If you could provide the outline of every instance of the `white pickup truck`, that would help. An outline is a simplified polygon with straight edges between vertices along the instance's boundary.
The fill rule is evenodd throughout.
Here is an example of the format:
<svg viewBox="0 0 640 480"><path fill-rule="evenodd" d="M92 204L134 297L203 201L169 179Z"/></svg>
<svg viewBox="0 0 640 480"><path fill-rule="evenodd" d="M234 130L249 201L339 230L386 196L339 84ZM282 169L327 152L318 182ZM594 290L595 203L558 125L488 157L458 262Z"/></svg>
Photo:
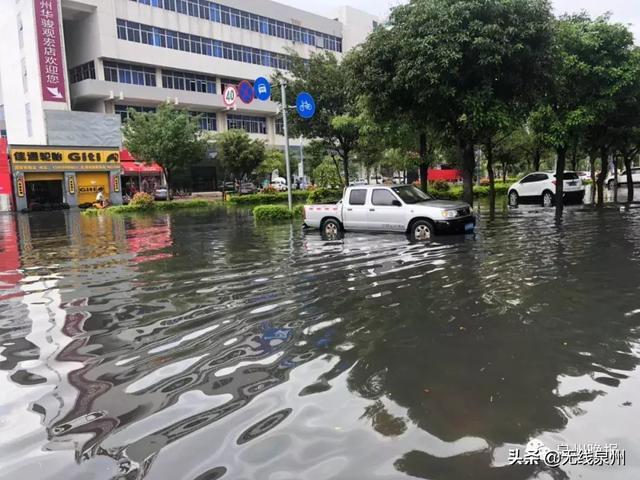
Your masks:
<svg viewBox="0 0 640 480"><path fill-rule="evenodd" d="M345 188L342 200L336 204L324 205L304 205L304 224L308 227L320 229L322 234L329 238L335 238L342 231L387 231L408 233L414 241L427 241L436 233L469 233L475 229L475 218L471 208L467 203L456 201L438 200L411 185L384 186L380 185L364 185Z"/></svg>

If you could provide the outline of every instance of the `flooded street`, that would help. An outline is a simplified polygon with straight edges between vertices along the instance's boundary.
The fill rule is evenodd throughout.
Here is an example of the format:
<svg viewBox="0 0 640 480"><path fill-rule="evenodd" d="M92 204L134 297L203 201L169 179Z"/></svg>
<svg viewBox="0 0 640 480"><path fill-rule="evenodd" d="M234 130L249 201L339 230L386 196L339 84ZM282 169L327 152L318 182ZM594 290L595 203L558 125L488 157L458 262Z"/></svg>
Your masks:
<svg viewBox="0 0 640 480"><path fill-rule="evenodd" d="M89 217L60 212L0 217L0 479L295 480L448 479L640 479L640 210L610 206L598 212L586 206L568 207L560 225L554 222L553 211L533 206L499 212L493 221L481 213L476 235L440 237L428 244L410 244L402 234L347 234L342 241L324 242L317 232L303 232L297 223L258 227L245 209L139 217ZM560 445L615 444L625 452L626 466L579 466L509 465L509 449L523 449L534 438L555 449Z"/></svg>

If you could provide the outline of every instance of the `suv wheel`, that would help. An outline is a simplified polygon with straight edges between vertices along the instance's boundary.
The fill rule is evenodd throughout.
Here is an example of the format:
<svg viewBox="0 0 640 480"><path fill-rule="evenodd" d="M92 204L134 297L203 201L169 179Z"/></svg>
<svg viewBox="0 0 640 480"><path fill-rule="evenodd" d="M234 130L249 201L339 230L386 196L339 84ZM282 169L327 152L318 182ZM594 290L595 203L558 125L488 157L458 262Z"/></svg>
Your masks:
<svg viewBox="0 0 640 480"><path fill-rule="evenodd" d="M554 200L554 196L551 192L547 191L546 190L543 194L542 199L542 203L543 207L549 207L553 206Z"/></svg>
<svg viewBox="0 0 640 480"><path fill-rule="evenodd" d="M510 191L508 197L509 206L515 207L517 206L519 201L519 197L518 193L514 190Z"/></svg>
<svg viewBox="0 0 640 480"><path fill-rule="evenodd" d="M613 179L611 181L610 179L607 185L608 190L613 190L614 188L615 183Z"/></svg>

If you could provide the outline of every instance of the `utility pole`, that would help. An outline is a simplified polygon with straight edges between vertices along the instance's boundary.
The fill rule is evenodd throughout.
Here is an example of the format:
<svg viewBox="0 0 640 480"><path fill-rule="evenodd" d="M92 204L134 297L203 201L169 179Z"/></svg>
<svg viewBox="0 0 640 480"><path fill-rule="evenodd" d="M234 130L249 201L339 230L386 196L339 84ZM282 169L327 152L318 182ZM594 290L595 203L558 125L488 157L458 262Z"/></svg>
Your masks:
<svg viewBox="0 0 640 480"><path fill-rule="evenodd" d="M304 151L303 140L303 136L301 136L300 139L300 159L299 176L305 179L304 166Z"/></svg>
<svg viewBox="0 0 640 480"><path fill-rule="evenodd" d="M288 106L286 98L286 84L283 80L280 85L281 86L282 104L283 125L285 140L285 152L286 174L288 197L288 205L290 212L292 209L292 198L291 171L289 151L289 144L288 127L287 114Z"/></svg>

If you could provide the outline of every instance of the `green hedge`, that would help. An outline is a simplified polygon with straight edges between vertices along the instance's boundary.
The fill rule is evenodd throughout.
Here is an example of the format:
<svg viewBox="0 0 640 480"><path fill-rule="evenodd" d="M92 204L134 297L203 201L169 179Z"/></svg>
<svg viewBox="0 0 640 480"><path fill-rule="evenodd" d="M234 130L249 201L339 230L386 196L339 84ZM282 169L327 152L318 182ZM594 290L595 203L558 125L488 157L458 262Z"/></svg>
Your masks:
<svg viewBox="0 0 640 480"><path fill-rule="evenodd" d="M343 193L343 189L336 189L318 188L318 189L311 191L308 196L307 203L312 204L332 203L336 203L342 199Z"/></svg>
<svg viewBox="0 0 640 480"><path fill-rule="evenodd" d="M81 213L86 216L95 216L103 214L124 214L150 212L161 212L178 210L212 208L219 206L221 202L214 202L201 199L195 199L186 201L176 201L154 202L152 204L136 205L131 204L127 205L109 207L105 209L88 208Z"/></svg>
<svg viewBox="0 0 640 480"><path fill-rule="evenodd" d="M463 187L460 185L454 185L447 191L432 191L433 195L440 199L461 200L463 195ZM489 186L480 186L474 185L473 190L475 197L484 198L489 196ZM510 184L500 183L496 183L495 186L496 195L498 196L507 194Z"/></svg>
<svg viewBox="0 0 640 480"><path fill-rule="evenodd" d="M278 193L261 193L245 195L229 195L227 198L230 203L238 205L256 205L265 204L286 203L288 200L288 196L287 192L280 192ZM292 190L292 200L295 202L303 202L307 201L308 193L306 190Z"/></svg>
<svg viewBox="0 0 640 480"><path fill-rule="evenodd" d="M290 220L295 217L302 217L303 206L301 205L294 207L293 211L290 211L287 206L281 205L260 205L253 208L252 212L256 221L261 222L273 222L286 220Z"/></svg>

